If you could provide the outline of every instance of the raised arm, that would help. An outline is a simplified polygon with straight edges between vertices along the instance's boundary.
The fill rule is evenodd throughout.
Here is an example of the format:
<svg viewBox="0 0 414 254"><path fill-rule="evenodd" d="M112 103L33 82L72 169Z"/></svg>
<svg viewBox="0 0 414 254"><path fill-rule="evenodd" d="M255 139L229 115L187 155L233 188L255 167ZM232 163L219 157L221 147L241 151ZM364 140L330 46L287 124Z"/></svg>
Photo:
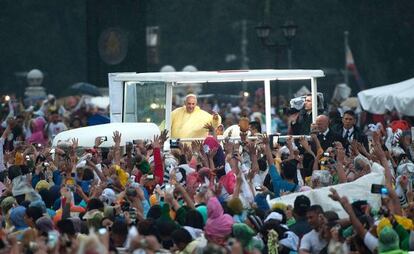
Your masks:
<svg viewBox="0 0 414 254"><path fill-rule="evenodd" d="M160 139L158 135L154 136L153 147L154 151L153 152L154 160L154 164L155 168L154 171L154 175L156 178L157 183L161 185L163 184L164 171L163 166L163 161L161 155L161 151L160 146L161 148Z"/></svg>
<svg viewBox="0 0 414 254"><path fill-rule="evenodd" d="M331 195L330 193L329 196L332 200L339 202L345 211L346 211L350 218L350 220L353 226L353 228L361 239L364 239L365 235L366 235L367 231L357 217L351 205L346 197L340 197L336 190L334 188L330 188Z"/></svg>
<svg viewBox="0 0 414 254"><path fill-rule="evenodd" d="M121 133L117 131L116 130L113 134L113 140L115 144L113 149L114 155L114 164L120 166L121 154L120 148L121 138Z"/></svg>
<svg viewBox="0 0 414 254"><path fill-rule="evenodd" d="M339 183L343 183L347 182L347 179L346 174L344 169L345 151L341 143L339 142L335 142L336 151L337 151L336 157L337 161L336 170L338 175L339 181Z"/></svg>

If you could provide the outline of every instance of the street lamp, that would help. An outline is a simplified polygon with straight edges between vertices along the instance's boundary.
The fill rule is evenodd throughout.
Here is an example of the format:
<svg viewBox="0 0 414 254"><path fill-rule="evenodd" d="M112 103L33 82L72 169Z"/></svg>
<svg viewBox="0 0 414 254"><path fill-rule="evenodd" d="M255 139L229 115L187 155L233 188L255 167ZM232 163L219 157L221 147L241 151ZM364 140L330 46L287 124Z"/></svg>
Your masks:
<svg viewBox="0 0 414 254"><path fill-rule="evenodd" d="M296 36L297 26L293 21L287 21L279 28L281 28L284 36L287 43L283 43L275 42L270 39L270 35L272 28L271 26L265 23L261 23L261 24L255 27L257 35L257 36L261 41L264 46L270 48L277 48L275 49L283 48L287 48L288 50L288 67L292 69L291 47L291 43L294 37Z"/></svg>
<svg viewBox="0 0 414 254"><path fill-rule="evenodd" d="M257 36L261 41L264 46L268 48L274 48L277 50L281 48L287 48L287 54L288 68L291 69L292 67L292 50L291 43L293 39L296 35L296 33L298 26L292 21L288 20L280 27L282 30L284 36L287 43L282 43L273 41L270 39L270 35L272 28L271 26L265 23L261 23L261 24L255 27ZM291 88L289 84L288 89L289 98L291 96ZM276 61L276 69L278 67Z"/></svg>
<svg viewBox="0 0 414 254"><path fill-rule="evenodd" d="M288 52L287 50L288 56L288 68L291 69L292 67L292 50L291 43L292 39L296 36L297 25L292 21L287 21L281 26L283 33L283 34L288 43L287 46Z"/></svg>

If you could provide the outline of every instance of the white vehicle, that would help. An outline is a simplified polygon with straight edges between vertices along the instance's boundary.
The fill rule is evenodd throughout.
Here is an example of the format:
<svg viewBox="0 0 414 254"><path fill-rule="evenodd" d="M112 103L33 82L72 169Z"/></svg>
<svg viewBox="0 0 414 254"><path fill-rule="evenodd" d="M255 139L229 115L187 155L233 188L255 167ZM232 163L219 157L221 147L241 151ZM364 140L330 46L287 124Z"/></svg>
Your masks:
<svg viewBox="0 0 414 254"><path fill-rule="evenodd" d="M112 123L155 123L152 125L142 126L131 131L136 131L135 139L141 138L145 139L149 136L144 133L159 133L160 129L156 126L161 126L169 131L171 130L171 118L173 91L174 88L184 84L194 84L205 83L213 85L219 85L216 83L227 83L224 85L241 86L243 82L263 82L265 94L265 114L266 122L271 124L271 88L270 81L275 80L283 81L298 80L309 80L312 94L313 121L315 121L317 114L317 78L324 77L324 72L321 70L279 70L268 69L264 70L240 70L181 72L134 73L109 73L110 118ZM267 123L266 128L266 132L271 134L271 126ZM114 129L108 129L108 132L116 130ZM290 85L289 83L282 82L282 84ZM66 138L72 135L65 134ZM108 125L107 128L113 128Z"/></svg>

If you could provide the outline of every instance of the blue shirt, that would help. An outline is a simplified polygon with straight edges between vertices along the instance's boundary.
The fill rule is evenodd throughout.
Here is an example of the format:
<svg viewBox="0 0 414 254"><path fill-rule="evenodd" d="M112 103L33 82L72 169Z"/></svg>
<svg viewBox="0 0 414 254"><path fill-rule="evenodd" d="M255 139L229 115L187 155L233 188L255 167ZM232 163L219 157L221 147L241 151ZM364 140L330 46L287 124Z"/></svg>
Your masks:
<svg viewBox="0 0 414 254"><path fill-rule="evenodd" d="M269 169L269 173L272 181L273 189L275 196L276 197L280 197L280 193L283 192L292 192L296 191L297 187L297 185L293 183L290 183L282 178L276 169L275 165L270 165Z"/></svg>

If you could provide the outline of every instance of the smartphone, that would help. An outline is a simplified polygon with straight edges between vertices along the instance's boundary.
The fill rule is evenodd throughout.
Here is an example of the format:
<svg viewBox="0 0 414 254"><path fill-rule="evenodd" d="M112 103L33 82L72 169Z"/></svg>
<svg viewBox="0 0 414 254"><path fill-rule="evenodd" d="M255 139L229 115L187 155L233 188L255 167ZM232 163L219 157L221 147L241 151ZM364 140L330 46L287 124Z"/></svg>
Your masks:
<svg viewBox="0 0 414 254"><path fill-rule="evenodd" d="M277 148L277 145L279 141L279 135L269 135L270 147L273 150L276 146Z"/></svg>
<svg viewBox="0 0 414 254"><path fill-rule="evenodd" d="M98 234L101 235L105 235L107 233L107 229L105 228L101 228L98 230Z"/></svg>
<svg viewBox="0 0 414 254"><path fill-rule="evenodd" d="M49 248L55 248L56 245L58 240L58 233L56 231L52 230L53 231L49 231L48 235L48 239L47 244Z"/></svg>
<svg viewBox="0 0 414 254"><path fill-rule="evenodd" d="M382 190L383 188L386 189L384 185L378 184L372 184L371 187L371 193L376 194L382 194Z"/></svg>
<svg viewBox="0 0 414 254"><path fill-rule="evenodd" d="M136 175L135 177L135 175L131 175L130 178L130 180L132 183L135 182Z"/></svg>
<svg viewBox="0 0 414 254"><path fill-rule="evenodd" d="M170 139L170 148L179 148L180 140L178 139L174 140L176 139Z"/></svg>
<svg viewBox="0 0 414 254"><path fill-rule="evenodd" d="M165 186L165 191L169 193L172 193L174 190L174 186L168 183L166 183Z"/></svg>
<svg viewBox="0 0 414 254"><path fill-rule="evenodd" d="M100 138L101 142L107 141L107 136L101 136Z"/></svg>
<svg viewBox="0 0 414 254"><path fill-rule="evenodd" d="M154 175L152 174L149 175L148 174L146 178L149 180L153 180L154 179Z"/></svg>

